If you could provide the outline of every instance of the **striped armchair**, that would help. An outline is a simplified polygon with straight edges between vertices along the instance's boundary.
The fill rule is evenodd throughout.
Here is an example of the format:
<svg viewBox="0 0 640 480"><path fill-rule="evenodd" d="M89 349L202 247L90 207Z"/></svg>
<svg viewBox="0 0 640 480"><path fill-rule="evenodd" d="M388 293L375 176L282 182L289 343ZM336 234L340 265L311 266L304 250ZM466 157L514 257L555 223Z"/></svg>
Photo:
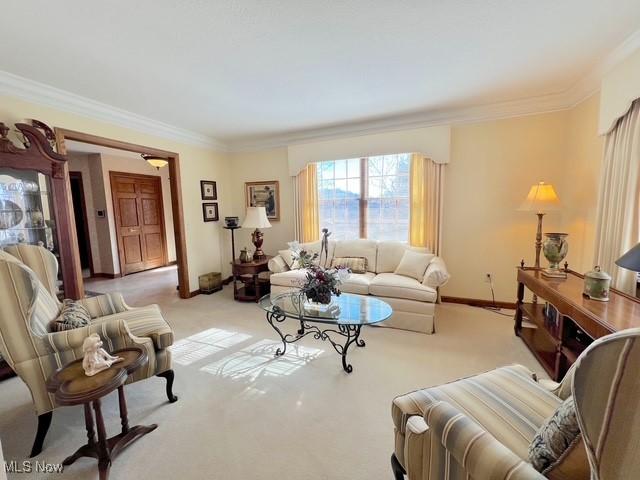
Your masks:
<svg viewBox="0 0 640 480"><path fill-rule="evenodd" d="M629 329L598 339L584 351L560 384L548 381L537 381L535 374L520 365L505 367L440 386L412 392L395 398L392 405L392 415L395 428L395 450L392 456L392 470L397 480L407 475L410 480L532 480L536 479L605 480L640 478L640 457L636 454L640 441L640 382L637 368L640 363L640 329ZM573 395L581 436L557 462L540 474L528 461L528 448L537 430L565 399Z"/></svg>
<svg viewBox="0 0 640 480"><path fill-rule="evenodd" d="M107 294L80 300L93 317L89 326L60 332L50 332L49 325L59 314L61 307L56 295L58 267L56 257L43 247L28 245L20 245L0 250L0 354L29 388L38 418L38 428L31 454L32 458L41 452L44 440L52 419L53 410L57 407L54 396L46 391L46 381L56 370L69 362L82 357L82 343L89 334L98 333L109 351L132 346L140 347L146 351L149 359L147 366L137 371L127 382L133 382L158 375L166 379L166 392L170 402L175 402L177 398L172 391L174 375L171 365L171 353L168 348L173 342L173 332L164 319L157 304L141 308L132 308L126 305L120 294Z"/></svg>

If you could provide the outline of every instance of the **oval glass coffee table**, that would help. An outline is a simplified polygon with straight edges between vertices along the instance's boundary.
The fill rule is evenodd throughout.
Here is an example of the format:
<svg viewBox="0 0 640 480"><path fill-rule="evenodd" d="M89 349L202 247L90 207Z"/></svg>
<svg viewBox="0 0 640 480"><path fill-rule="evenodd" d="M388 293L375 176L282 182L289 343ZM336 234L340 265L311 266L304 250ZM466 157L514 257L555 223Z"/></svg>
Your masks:
<svg viewBox="0 0 640 480"><path fill-rule="evenodd" d="M279 335L283 343L283 347L277 349L275 355L280 356L285 354L288 344L293 343L311 334L316 340L329 341L338 354L342 356L342 367L348 373L352 373L353 366L347 363L347 352L354 342L358 347L365 347L365 342L360 337L362 326L376 324L388 319L393 312L389 304L375 297L343 293L339 296L334 296L329 306L317 306L305 301L305 297L297 291L275 295L266 295L260 299L259 306L266 311L267 321ZM287 318L297 321L300 326L295 335L283 333L278 325L283 323Z"/></svg>

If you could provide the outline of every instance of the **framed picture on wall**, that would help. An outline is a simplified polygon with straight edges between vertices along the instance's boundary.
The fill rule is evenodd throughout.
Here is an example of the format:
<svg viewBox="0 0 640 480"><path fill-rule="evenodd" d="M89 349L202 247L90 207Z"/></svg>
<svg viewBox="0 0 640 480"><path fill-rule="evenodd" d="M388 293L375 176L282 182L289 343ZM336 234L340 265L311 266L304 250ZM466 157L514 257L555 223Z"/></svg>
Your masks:
<svg viewBox="0 0 640 480"><path fill-rule="evenodd" d="M264 206L269 220L279 220L280 216L279 189L279 181L264 181L260 182L245 182L246 207Z"/></svg>
<svg viewBox="0 0 640 480"><path fill-rule="evenodd" d="M201 188L201 200L217 200L217 187L215 181L210 181L200 180Z"/></svg>
<svg viewBox="0 0 640 480"><path fill-rule="evenodd" d="M219 221L218 204L216 203L202 203L203 214L203 218L204 222Z"/></svg>

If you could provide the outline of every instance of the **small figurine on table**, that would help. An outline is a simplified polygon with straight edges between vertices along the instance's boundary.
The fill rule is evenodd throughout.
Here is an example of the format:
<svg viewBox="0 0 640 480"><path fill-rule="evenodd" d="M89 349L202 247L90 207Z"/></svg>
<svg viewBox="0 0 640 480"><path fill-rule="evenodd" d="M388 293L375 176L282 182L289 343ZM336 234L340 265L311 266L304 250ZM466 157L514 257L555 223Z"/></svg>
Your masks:
<svg viewBox="0 0 640 480"><path fill-rule="evenodd" d="M93 333L83 341L83 348L84 356L82 365L87 376L92 376L108 368L115 363L123 359L120 357L114 357L107 353L102 347L103 343L98 334Z"/></svg>

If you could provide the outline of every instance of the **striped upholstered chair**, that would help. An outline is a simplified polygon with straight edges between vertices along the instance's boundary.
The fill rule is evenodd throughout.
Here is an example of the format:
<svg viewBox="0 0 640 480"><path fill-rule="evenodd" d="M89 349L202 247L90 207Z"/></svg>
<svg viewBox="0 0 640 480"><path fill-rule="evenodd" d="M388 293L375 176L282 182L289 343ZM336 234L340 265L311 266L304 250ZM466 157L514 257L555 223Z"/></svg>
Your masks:
<svg viewBox="0 0 640 480"><path fill-rule="evenodd" d="M107 294L81 300L93 318L89 326L60 332L50 332L49 325L59 314L61 305L56 296L58 266L55 256L43 247L22 245L18 247L6 248L15 255L0 250L0 354L29 388L38 418L38 428L31 456L39 455L52 418L53 411L57 406L54 397L46 391L46 382L52 373L65 364L82 356L82 343L87 336L93 333L99 334L107 350L111 351L131 346L138 346L147 352L149 360L148 365L134 374L129 381L133 382L157 375L166 378L166 392L170 402L177 400L172 391L174 375L171 365L171 353L168 348L173 342L173 332L162 316L157 304L141 308L132 308L126 305L120 294Z"/></svg>
<svg viewBox="0 0 640 480"><path fill-rule="evenodd" d="M536 380L535 374L521 366L505 367L440 386L412 392L393 399L392 413L395 430L395 451L392 457L392 466L396 480L407 475L410 480L521 480L525 479L600 480L640 479L640 414L640 376L640 329L628 329L599 339L587 348L560 383ZM528 448L537 430L565 399L572 395L581 435L557 461L540 474L528 461Z"/></svg>

